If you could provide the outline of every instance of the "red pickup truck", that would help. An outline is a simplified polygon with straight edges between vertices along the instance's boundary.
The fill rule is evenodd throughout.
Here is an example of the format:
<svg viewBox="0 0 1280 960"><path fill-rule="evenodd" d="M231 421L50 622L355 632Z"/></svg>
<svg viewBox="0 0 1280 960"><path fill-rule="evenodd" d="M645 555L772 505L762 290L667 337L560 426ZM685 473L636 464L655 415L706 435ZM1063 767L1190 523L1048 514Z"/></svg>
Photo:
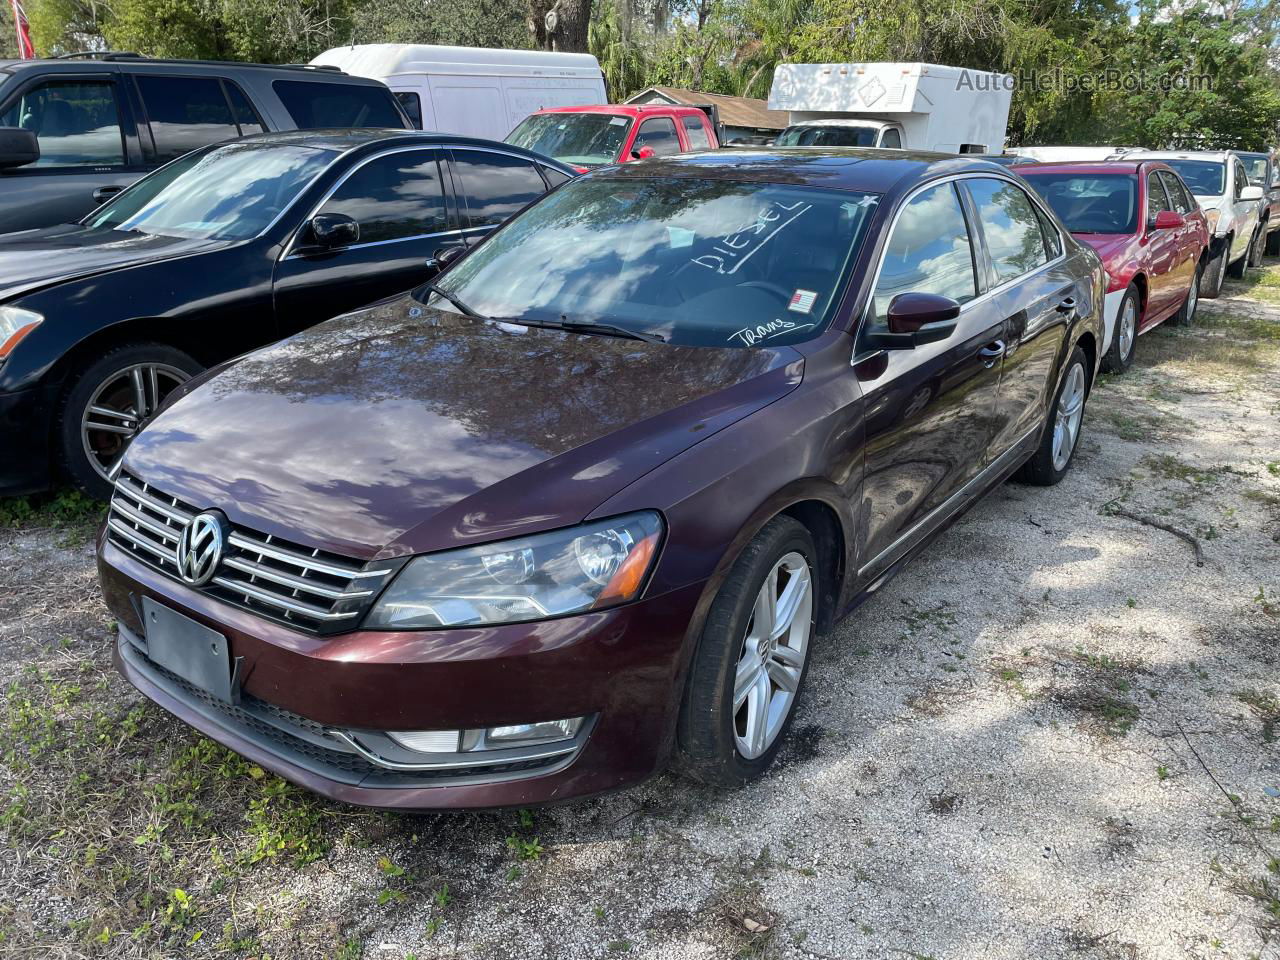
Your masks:
<svg viewBox="0 0 1280 960"><path fill-rule="evenodd" d="M597 166L654 156L720 148L713 107L658 105L599 105L549 108L533 113L514 128L504 141L562 161L584 172Z"/></svg>

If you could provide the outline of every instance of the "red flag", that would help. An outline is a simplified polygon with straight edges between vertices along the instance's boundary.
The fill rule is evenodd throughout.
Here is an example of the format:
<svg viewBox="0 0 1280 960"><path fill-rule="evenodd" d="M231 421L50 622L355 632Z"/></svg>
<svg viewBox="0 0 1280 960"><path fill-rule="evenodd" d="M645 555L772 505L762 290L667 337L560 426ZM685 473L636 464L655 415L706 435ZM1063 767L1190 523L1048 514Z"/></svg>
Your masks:
<svg viewBox="0 0 1280 960"><path fill-rule="evenodd" d="M22 5L21 0L11 0L12 9L15 23L19 55L20 59L35 59L35 53L29 30L29 24Z"/></svg>

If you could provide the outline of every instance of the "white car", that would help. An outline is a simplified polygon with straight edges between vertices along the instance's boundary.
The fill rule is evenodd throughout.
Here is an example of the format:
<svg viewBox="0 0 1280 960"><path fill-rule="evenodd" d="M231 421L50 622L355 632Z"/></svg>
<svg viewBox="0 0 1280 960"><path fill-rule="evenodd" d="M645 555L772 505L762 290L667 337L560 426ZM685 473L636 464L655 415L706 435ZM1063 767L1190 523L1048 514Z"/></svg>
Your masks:
<svg viewBox="0 0 1280 960"><path fill-rule="evenodd" d="M1228 151L1127 151L1122 154L1124 160L1157 159L1166 163L1176 171L1191 190L1206 215L1210 232L1210 254L1201 279L1200 296L1214 299L1219 294L1225 273L1240 279L1248 267L1261 265L1265 238L1259 228L1264 196L1262 188L1250 183L1246 168L1238 156Z"/></svg>

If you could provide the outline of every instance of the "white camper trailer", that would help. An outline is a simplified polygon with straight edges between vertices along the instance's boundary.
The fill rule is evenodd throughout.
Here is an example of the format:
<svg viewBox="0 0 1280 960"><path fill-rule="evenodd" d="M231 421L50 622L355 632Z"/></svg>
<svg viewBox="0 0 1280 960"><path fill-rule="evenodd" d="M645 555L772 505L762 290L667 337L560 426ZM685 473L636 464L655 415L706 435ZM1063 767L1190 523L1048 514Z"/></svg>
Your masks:
<svg viewBox="0 0 1280 960"><path fill-rule="evenodd" d="M597 59L589 54L402 44L370 44L335 48L318 55L311 63L338 67L346 73L380 80L389 86L416 126L425 130L500 140L529 115L545 107L603 104L607 102L601 70Z"/></svg>
<svg viewBox="0 0 1280 960"><path fill-rule="evenodd" d="M789 126L774 142L780 146L850 146L895 147L953 153L1002 153L1012 92L1012 78L1002 74L925 63L850 63L846 64L780 64L776 69L768 103L770 109L789 111Z"/></svg>

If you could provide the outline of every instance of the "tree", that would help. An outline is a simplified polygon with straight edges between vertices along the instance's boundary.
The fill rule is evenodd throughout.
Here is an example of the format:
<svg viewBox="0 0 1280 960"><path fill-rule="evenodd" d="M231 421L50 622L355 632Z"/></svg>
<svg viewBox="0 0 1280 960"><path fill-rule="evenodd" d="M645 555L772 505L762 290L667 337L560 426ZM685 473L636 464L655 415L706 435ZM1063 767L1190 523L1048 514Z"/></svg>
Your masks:
<svg viewBox="0 0 1280 960"><path fill-rule="evenodd" d="M423 43L505 48L529 48L532 39L526 24L527 0L410 0L365 0L356 10L352 35L356 43L386 42Z"/></svg>
<svg viewBox="0 0 1280 960"><path fill-rule="evenodd" d="M33 0L24 6L28 16L33 43L39 55L45 56L105 48L106 44L102 28L110 20L111 10L107 3L96 0ZM9 33L14 32L10 19Z"/></svg>
<svg viewBox="0 0 1280 960"><path fill-rule="evenodd" d="M1121 77L1133 77L1135 82L1108 93L1097 123L1099 133L1115 142L1148 147L1227 148L1263 150L1275 145L1280 117L1280 92L1269 58L1274 40L1270 5L1254 9L1236 7L1228 17L1203 5L1172 13L1148 0L1139 5L1137 22L1115 54L1115 66Z"/></svg>
<svg viewBox="0 0 1280 960"><path fill-rule="evenodd" d="M549 50L584 52L588 50L588 37L592 8L592 0L529 0L528 15L536 46ZM555 30L547 31L547 14L555 13Z"/></svg>

